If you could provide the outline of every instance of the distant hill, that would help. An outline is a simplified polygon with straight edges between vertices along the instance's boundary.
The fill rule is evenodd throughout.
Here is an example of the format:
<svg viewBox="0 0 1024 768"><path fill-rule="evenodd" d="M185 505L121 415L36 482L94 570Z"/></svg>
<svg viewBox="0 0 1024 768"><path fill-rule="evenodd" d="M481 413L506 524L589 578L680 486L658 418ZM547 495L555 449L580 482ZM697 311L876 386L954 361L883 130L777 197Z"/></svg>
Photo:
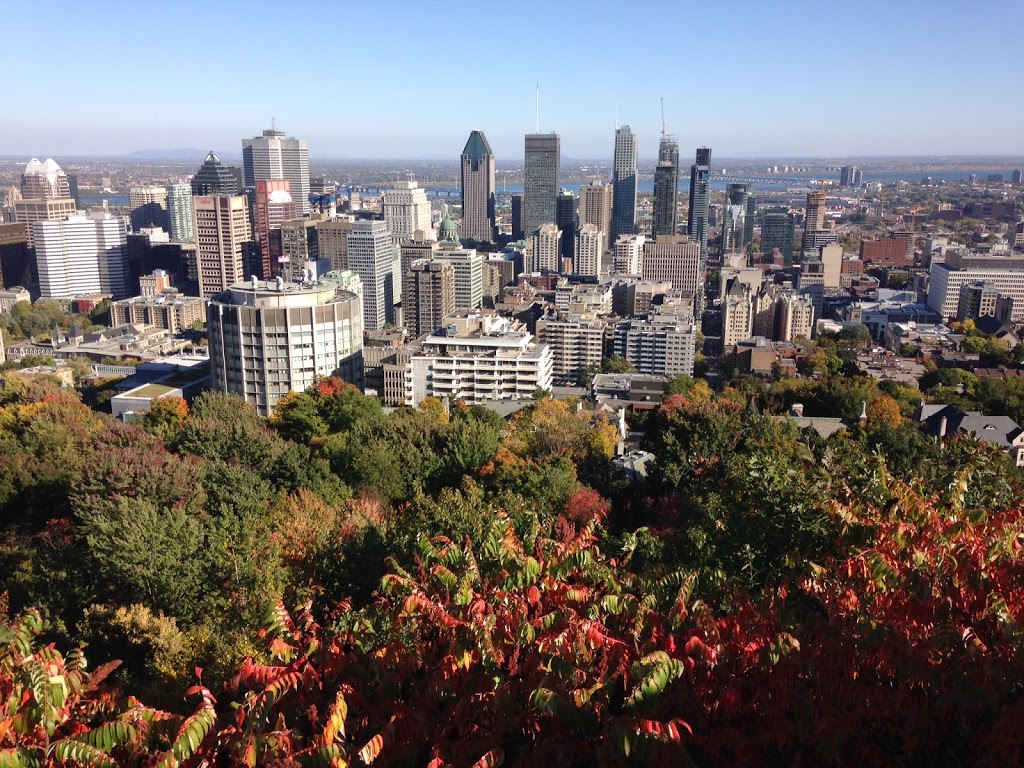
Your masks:
<svg viewBox="0 0 1024 768"><path fill-rule="evenodd" d="M143 160L170 160L202 162L209 150L205 150L193 148L179 148L177 149L148 149L136 151L123 155L124 158ZM241 161L241 152L234 152L213 150L224 163Z"/></svg>

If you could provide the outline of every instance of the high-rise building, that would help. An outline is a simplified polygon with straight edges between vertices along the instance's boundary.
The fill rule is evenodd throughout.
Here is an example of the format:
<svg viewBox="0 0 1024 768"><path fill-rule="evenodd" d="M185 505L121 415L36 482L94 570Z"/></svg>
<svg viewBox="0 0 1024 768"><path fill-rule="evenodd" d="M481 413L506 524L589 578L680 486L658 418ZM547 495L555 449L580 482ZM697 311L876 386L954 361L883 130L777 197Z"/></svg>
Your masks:
<svg viewBox="0 0 1024 768"><path fill-rule="evenodd" d="M0 224L0 276L3 286L8 289L18 286L33 284L36 279L36 270L28 242L28 231L29 225L21 223L11 223L9 224Z"/></svg>
<svg viewBox="0 0 1024 768"><path fill-rule="evenodd" d="M653 203L652 235L656 237L660 235L675 235L677 226L679 171L679 147L674 137L663 134L659 146L658 162L655 169Z"/></svg>
<svg viewBox="0 0 1024 768"><path fill-rule="evenodd" d="M128 271L126 253L126 235L123 223L108 213L100 217L72 216L63 221L38 221L33 225L41 294L42 298L59 298L92 293L108 293L118 300L128 295Z"/></svg>
<svg viewBox="0 0 1024 768"><path fill-rule="evenodd" d="M280 228L283 222L298 217L298 205L294 201L290 191L290 181L286 179L258 180L255 185L254 226L256 240L259 244L261 269L257 276L267 280L281 272L282 249Z"/></svg>
<svg viewBox="0 0 1024 768"><path fill-rule="evenodd" d="M359 296L328 282L305 284L278 282L267 283L256 280L233 285L210 299L207 309L212 388L217 392L239 394L263 416L270 415L280 400L290 391L305 391L320 377L337 376L361 388L363 380L363 320Z"/></svg>
<svg viewBox="0 0 1024 768"><path fill-rule="evenodd" d="M691 167L688 215L688 233L692 241L699 245L700 253L700 271L702 275L707 272L709 214L711 183L710 172L711 148L701 147L696 150L695 162ZM695 299L695 311L698 319L701 315L704 304L702 292Z"/></svg>
<svg viewBox="0 0 1024 768"><path fill-rule="evenodd" d="M784 260L784 266L792 265L795 234L795 217L785 208L773 208L765 211L762 218L761 237L761 253L770 255L774 249L778 249Z"/></svg>
<svg viewBox="0 0 1024 768"><path fill-rule="evenodd" d="M247 197L240 195L198 195L193 197L194 225L196 236L196 256L200 296L208 297L221 292L246 279L245 271L247 254L253 240Z"/></svg>
<svg viewBox="0 0 1024 768"><path fill-rule="evenodd" d="M473 249L463 248L458 241L442 240L434 256L434 260L450 263L453 267L455 308L460 309L476 310L483 304L484 255Z"/></svg>
<svg viewBox="0 0 1024 768"><path fill-rule="evenodd" d="M616 241L621 234L634 234L636 225L637 171L637 152L636 137L628 124L616 129L613 165L613 189L612 240Z"/></svg>
<svg viewBox="0 0 1024 768"><path fill-rule="evenodd" d="M558 196L556 206L556 224L561 232L560 254L563 261L567 259L571 260L575 254L576 215L577 199L571 191L563 189Z"/></svg>
<svg viewBox="0 0 1024 768"><path fill-rule="evenodd" d="M947 320L957 316L962 287L977 282L988 283L1001 294L1012 299L1012 321L1017 322L1024 320L1024 257L1018 253L1011 255L979 254L951 250L946 253L946 262L933 261L930 268L930 277L927 304Z"/></svg>
<svg viewBox="0 0 1024 768"><path fill-rule="evenodd" d="M808 191L807 196L804 223L804 234L802 250L811 250L815 247L814 240L817 233L825 232L826 196L825 189Z"/></svg>
<svg viewBox="0 0 1024 768"><path fill-rule="evenodd" d="M583 224L580 228L576 238L574 270L578 275L589 277L596 277L600 276L601 258L605 250L603 234L596 224Z"/></svg>
<svg viewBox="0 0 1024 768"><path fill-rule="evenodd" d="M455 268L451 262L443 260L421 259L413 262L410 268L409 293L403 301L404 309L405 323L413 339L427 333L432 333L441 327L443 319L456 310L455 285Z"/></svg>
<svg viewBox="0 0 1024 768"><path fill-rule="evenodd" d="M695 299L703 293L704 274L700 270L700 253L699 244L684 236L664 236L644 242L641 274L644 280L671 282L674 289Z"/></svg>
<svg viewBox="0 0 1024 768"><path fill-rule="evenodd" d="M352 228L347 238L348 258L348 267L361 278L363 289L363 303L364 329L370 331L381 330L389 322L393 322L396 289L394 281L393 253L394 249L390 232L382 221L359 220L352 223Z"/></svg>
<svg viewBox="0 0 1024 768"><path fill-rule="evenodd" d="M165 230L169 229L169 224L167 211L168 199L168 193L166 187L154 186L129 188L129 205L131 210L130 217L132 230L137 232L145 228L159 227Z"/></svg>
<svg viewBox="0 0 1024 768"><path fill-rule="evenodd" d="M560 149L560 136L554 132L547 134L527 134L525 138L525 161L524 170L523 233L525 237L531 237L536 230L544 224L554 224L556 220L556 200L559 189Z"/></svg>
<svg viewBox="0 0 1024 768"><path fill-rule="evenodd" d="M308 215L310 208L309 198L310 186L308 150L305 140L287 137L285 132L273 129L263 131L261 136L242 140L244 183L246 187L254 187L257 181L264 180L288 179L292 196L302 216Z"/></svg>
<svg viewBox="0 0 1024 768"><path fill-rule="evenodd" d="M384 220L395 244L414 239L418 231L421 238L434 239L434 233L431 217L431 205L425 189L419 187L415 181L398 182L393 188L385 191L383 200Z"/></svg>
<svg viewBox="0 0 1024 768"><path fill-rule="evenodd" d="M527 271L534 272L550 273L559 271L561 233L556 224L550 223L539 226L527 242Z"/></svg>
<svg viewBox="0 0 1024 768"><path fill-rule="evenodd" d="M619 275L640 275L643 267L644 244L646 240L645 235L621 235L615 243L615 248L613 268L615 273Z"/></svg>
<svg viewBox="0 0 1024 768"><path fill-rule="evenodd" d="M193 196L229 196L238 195L241 191L241 187L235 174L221 162L211 150L206 157L201 167L191 179L191 188Z"/></svg>
<svg viewBox="0 0 1024 768"><path fill-rule="evenodd" d="M612 185L593 183L581 187L578 208L578 216L580 228L587 223L595 224L602 233L604 242L609 245L615 242L611 237L611 224L613 197L613 190Z"/></svg>
<svg viewBox="0 0 1024 768"><path fill-rule="evenodd" d="M1024 178L1024 171L1018 169L1011 172L1011 181L1014 185L1018 185L1022 183L1022 178Z"/></svg>
<svg viewBox="0 0 1024 768"><path fill-rule="evenodd" d="M654 312L643 318L635 318L617 324L613 332L613 351L627 360L638 372L653 375L675 376L680 374L692 376L695 359L696 329L692 315Z"/></svg>
<svg viewBox="0 0 1024 768"><path fill-rule="evenodd" d="M72 198L68 177L51 157L42 162L36 158L32 158L26 166L21 178L21 194L24 199L65 199Z"/></svg>
<svg viewBox="0 0 1024 768"><path fill-rule="evenodd" d="M287 267L286 279L295 278L302 274L302 270L308 268L313 270L313 277L318 278L331 269L330 262L320 263L319 242L316 220L295 218L282 222L280 227L281 247L281 263Z"/></svg>
<svg viewBox="0 0 1024 768"><path fill-rule="evenodd" d="M561 384L568 384L577 382L584 371L592 366L599 366L605 355L606 338L609 334L606 323L592 315L561 314L563 315L545 317L536 321L536 331L538 341L547 345L552 352L552 374L555 381Z"/></svg>
<svg viewBox="0 0 1024 768"><path fill-rule="evenodd" d="M726 188L726 203L723 210L723 219L721 249L722 255L743 251L747 243L745 240L748 188L746 183L729 183Z"/></svg>
<svg viewBox="0 0 1024 768"><path fill-rule="evenodd" d="M857 187L856 178L859 171L857 165L851 165L849 166L843 166L840 171L840 185L844 187Z"/></svg>
<svg viewBox="0 0 1024 768"><path fill-rule="evenodd" d="M33 199L16 200L13 205L15 223L24 223L27 229L28 245L29 249L34 247L34 233L33 224L40 221L61 221L76 213L76 205L73 199L68 198L54 199Z"/></svg>
<svg viewBox="0 0 1024 768"><path fill-rule="evenodd" d="M461 155L461 171L460 184L462 200L462 239L478 242L491 242L495 238L495 157L482 130L473 130Z"/></svg>
<svg viewBox="0 0 1024 768"><path fill-rule="evenodd" d="M348 248L348 237L355 219L340 217L336 219L317 222L316 226L319 252L320 258L329 260L332 270L343 271L349 269Z"/></svg>
<svg viewBox="0 0 1024 768"><path fill-rule="evenodd" d="M512 237L514 241L520 241L525 238L523 217L524 213L523 206L523 195L513 195L511 198L511 221Z"/></svg>
<svg viewBox="0 0 1024 768"><path fill-rule="evenodd" d="M408 240L399 245L400 255L400 266L402 297L414 296L414 287L412 283L412 274L411 267L414 262L422 260L432 260L439 248L439 242L432 240ZM410 322L414 319L410 312L415 312L415 306L403 300L403 312L406 327L410 328Z"/></svg>
<svg viewBox="0 0 1024 768"><path fill-rule="evenodd" d="M170 239L179 242L190 242L194 240L194 234L191 185L184 183L174 183L167 188L167 207Z"/></svg>

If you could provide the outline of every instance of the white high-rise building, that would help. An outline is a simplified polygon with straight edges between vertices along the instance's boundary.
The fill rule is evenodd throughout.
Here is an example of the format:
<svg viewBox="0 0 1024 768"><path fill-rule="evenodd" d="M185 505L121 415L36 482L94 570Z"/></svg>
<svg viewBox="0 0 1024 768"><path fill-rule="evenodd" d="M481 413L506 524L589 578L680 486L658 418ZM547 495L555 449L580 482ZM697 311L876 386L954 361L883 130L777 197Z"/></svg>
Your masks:
<svg viewBox="0 0 1024 768"><path fill-rule="evenodd" d="M614 264L614 273L621 275L640 275L643 267L644 244L647 239L642 235L622 235L615 241Z"/></svg>
<svg viewBox="0 0 1024 768"><path fill-rule="evenodd" d="M607 184L592 183L581 187L578 208L580 227L588 223L595 224L602 233L604 241L609 246L615 242L611 237L611 225L613 198L613 187Z"/></svg>
<svg viewBox="0 0 1024 768"><path fill-rule="evenodd" d="M271 129L262 131L262 136L242 140L244 180L245 186L253 188L258 180L287 179L290 183L290 192L303 217L310 212L309 196L310 192L309 162L306 141L289 137L282 131Z"/></svg>
<svg viewBox="0 0 1024 768"><path fill-rule="evenodd" d="M927 305L947 320L957 317L962 287L977 282L988 283L1001 294L1013 298L1012 318L1015 323L1024 320L1024 257L1010 251L1004 255L988 254L974 254L964 251L947 251L945 263L933 262L931 266Z"/></svg>
<svg viewBox="0 0 1024 768"><path fill-rule="evenodd" d="M449 242L442 242L434 256L435 260L449 262L454 270L454 296L456 309L466 309L471 310L480 308L483 302L483 281L484 255L475 250L458 247Z"/></svg>
<svg viewBox="0 0 1024 768"><path fill-rule="evenodd" d="M128 296L128 277L125 228L120 219L105 214L98 218L74 215L63 221L38 221L33 224L35 246L42 298L63 298L82 294L111 293L116 300Z"/></svg>
<svg viewBox="0 0 1024 768"><path fill-rule="evenodd" d="M179 242L192 242L195 238L192 204L192 192L190 183L176 183L167 187L167 204L170 239Z"/></svg>
<svg viewBox="0 0 1024 768"><path fill-rule="evenodd" d="M36 158L32 158L26 166L21 178L21 192L24 199L63 199L71 197L69 181L67 176L52 158L48 158L42 163Z"/></svg>
<svg viewBox="0 0 1024 768"><path fill-rule="evenodd" d="M385 192L383 202L384 220L395 244L414 239L416 233L421 232L423 237L431 240L435 238L431 216L431 206L425 189L420 188L414 180L400 183Z"/></svg>
<svg viewBox="0 0 1024 768"><path fill-rule="evenodd" d="M542 224L532 235L527 243L527 271L536 272L559 272L561 232L555 223Z"/></svg>
<svg viewBox="0 0 1024 768"><path fill-rule="evenodd" d="M361 278L363 289L364 330L379 330L394 319L395 290L392 236L384 222L363 220L353 222L351 231L347 236L348 267Z"/></svg>
<svg viewBox="0 0 1024 768"><path fill-rule="evenodd" d="M604 239L603 234L596 224L587 223L581 226L576 239L575 262L574 268L576 273L582 276L596 277L600 275L601 259L604 249Z"/></svg>

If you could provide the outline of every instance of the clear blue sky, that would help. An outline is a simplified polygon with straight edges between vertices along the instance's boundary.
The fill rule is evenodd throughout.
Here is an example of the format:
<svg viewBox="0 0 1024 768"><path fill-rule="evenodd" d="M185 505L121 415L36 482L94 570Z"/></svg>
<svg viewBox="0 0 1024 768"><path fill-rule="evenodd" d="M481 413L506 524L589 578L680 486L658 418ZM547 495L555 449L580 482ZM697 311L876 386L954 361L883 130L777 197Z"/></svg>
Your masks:
<svg viewBox="0 0 1024 768"><path fill-rule="evenodd" d="M458 156L471 129L484 129L501 163L522 156L522 134L534 130L535 84L541 84L541 130L560 132L564 155L581 158L611 157L615 112L638 133L640 157L655 156L663 95L668 126L685 149L707 143L718 157L964 154L1024 154L1024 63L1020 47L1024 0L924 1L680 0L523 0L463 2L283 2L202 0L73 2L58 0L44 7L24 2L0 4L0 34L7 66L0 123L0 155L120 154L142 149L190 147L240 151L240 138L256 134L274 118L289 134L306 138L313 158L445 158Z"/></svg>

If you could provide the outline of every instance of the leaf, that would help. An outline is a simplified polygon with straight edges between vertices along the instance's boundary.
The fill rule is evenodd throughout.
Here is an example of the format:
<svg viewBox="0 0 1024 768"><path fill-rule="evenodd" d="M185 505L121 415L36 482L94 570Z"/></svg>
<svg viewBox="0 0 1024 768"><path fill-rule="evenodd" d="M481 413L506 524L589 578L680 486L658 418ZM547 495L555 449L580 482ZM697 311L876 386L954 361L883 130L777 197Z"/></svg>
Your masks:
<svg viewBox="0 0 1024 768"><path fill-rule="evenodd" d="M325 746L332 744L338 735L345 736L345 720L347 716L348 710L347 704L343 692L339 690L328 714L327 721L322 736L322 744Z"/></svg>
<svg viewBox="0 0 1024 768"><path fill-rule="evenodd" d="M625 706L627 710L636 711L653 705L670 683L682 677L685 672L685 665L682 661L675 659L670 659L657 664L633 689L626 701Z"/></svg>
<svg viewBox="0 0 1024 768"><path fill-rule="evenodd" d="M116 762L105 752L87 743L71 739L63 739L53 744L54 755L59 762L69 764L83 764L99 768L117 768Z"/></svg>
<svg viewBox="0 0 1024 768"><path fill-rule="evenodd" d="M359 750L358 755L361 760L367 765L372 764L374 760L378 757L384 745L384 739L382 733L378 733L365 745Z"/></svg>
<svg viewBox="0 0 1024 768"><path fill-rule="evenodd" d="M494 768L502 764L504 760L504 751L499 747L487 752L477 761L473 764L472 768Z"/></svg>

